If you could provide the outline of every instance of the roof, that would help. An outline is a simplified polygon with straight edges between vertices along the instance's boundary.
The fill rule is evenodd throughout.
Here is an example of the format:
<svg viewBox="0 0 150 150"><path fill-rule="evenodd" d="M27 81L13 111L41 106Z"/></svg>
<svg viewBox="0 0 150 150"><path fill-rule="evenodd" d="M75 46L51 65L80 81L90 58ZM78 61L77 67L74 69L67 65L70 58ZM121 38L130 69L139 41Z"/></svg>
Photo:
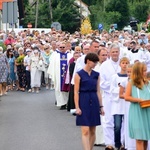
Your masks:
<svg viewBox="0 0 150 150"><path fill-rule="evenodd" d="M13 0L0 0L0 10L2 10L2 3L5 2L13 2Z"/></svg>

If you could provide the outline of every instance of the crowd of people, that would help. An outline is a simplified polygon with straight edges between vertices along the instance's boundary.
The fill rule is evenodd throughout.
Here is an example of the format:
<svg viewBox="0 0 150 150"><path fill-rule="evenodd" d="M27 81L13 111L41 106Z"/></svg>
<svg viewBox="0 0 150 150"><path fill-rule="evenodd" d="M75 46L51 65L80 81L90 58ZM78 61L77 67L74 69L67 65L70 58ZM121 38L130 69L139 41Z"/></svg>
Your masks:
<svg viewBox="0 0 150 150"><path fill-rule="evenodd" d="M92 150L94 145L105 144L105 150L125 150L148 150L148 142L150 139L150 107L142 108L139 103L145 100L150 100L150 84L148 75L150 71L150 34L143 31L131 33L127 31L122 31L114 30L113 32L109 33L105 31L100 32L96 30L92 33L85 35L81 35L79 31L72 34L67 32L51 29L48 33L36 31L31 32L29 28L28 30L22 30L16 34L12 31L6 35L5 31L0 31L0 40L6 47L6 51L0 46L0 96L7 95L7 92L16 90L18 91L30 93L39 93L41 88L46 88L46 90L55 90L55 104L62 110L66 109L76 116L76 125L81 127L82 141L84 150Z"/></svg>

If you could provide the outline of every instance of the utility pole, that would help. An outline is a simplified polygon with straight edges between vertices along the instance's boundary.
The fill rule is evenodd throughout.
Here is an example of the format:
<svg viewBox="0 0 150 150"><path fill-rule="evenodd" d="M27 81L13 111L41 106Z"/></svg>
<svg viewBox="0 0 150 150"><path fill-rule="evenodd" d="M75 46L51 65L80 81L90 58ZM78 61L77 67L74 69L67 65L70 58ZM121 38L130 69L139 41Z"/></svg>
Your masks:
<svg viewBox="0 0 150 150"><path fill-rule="evenodd" d="M82 24L82 9L81 0L80 1L80 24Z"/></svg>
<svg viewBox="0 0 150 150"><path fill-rule="evenodd" d="M35 28L37 28L38 15L38 12L39 0L37 0L36 3L36 15L35 24Z"/></svg>
<svg viewBox="0 0 150 150"><path fill-rule="evenodd" d="M50 17L51 23L53 23L53 19L52 6L52 2L53 1L49 0L49 4L50 12Z"/></svg>

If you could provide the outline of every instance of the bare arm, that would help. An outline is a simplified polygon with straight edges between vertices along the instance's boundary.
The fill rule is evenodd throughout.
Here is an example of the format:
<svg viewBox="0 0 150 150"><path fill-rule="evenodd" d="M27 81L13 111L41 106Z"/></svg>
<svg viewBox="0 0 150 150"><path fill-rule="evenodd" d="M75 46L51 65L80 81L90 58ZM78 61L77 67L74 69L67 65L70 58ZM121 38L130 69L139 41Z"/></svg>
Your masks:
<svg viewBox="0 0 150 150"><path fill-rule="evenodd" d="M99 101L100 106L103 106L102 102L102 98L100 90L100 77L98 78L97 87L97 94Z"/></svg>
<svg viewBox="0 0 150 150"><path fill-rule="evenodd" d="M103 107L102 100L102 96L100 90L100 78L99 76L97 83L97 94L99 101L100 107L100 111L101 115L104 115Z"/></svg>
<svg viewBox="0 0 150 150"><path fill-rule="evenodd" d="M139 102L144 101L142 99L138 98L131 97L133 96L131 94L132 90L132 86L131 82L128 82L127 86L124 97L126 101L135 102Z"/></svg>
<svg viewBox="0 0 150 150"><path fill-rule="evenodd" d="M74 85L74 99L76 111L76 114L81 115L82 112L81 111L79 107L79 92L80 80L80 76L76 73L74 80L75 84Z"/></svg>
<svg viewBox="0 0 150 150"><path fill-rule="evenodd" d="M124 98L125 88L124 87L120 85L119 94L119 98L125 99Z"/></svg>

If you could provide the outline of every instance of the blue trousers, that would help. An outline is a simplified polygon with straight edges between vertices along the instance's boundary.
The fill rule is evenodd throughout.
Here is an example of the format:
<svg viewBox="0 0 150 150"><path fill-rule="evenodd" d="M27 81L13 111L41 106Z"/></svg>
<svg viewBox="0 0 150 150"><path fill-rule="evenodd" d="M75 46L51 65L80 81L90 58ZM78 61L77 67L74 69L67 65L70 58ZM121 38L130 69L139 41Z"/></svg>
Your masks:
<svg viewBox="0 0 150 150"><path fill-rule="evenodd" d="M114 133L115 147L119 149L121 146L122 145L121 140L121 134L122 120L124 115L114 115Z"/></svg>

